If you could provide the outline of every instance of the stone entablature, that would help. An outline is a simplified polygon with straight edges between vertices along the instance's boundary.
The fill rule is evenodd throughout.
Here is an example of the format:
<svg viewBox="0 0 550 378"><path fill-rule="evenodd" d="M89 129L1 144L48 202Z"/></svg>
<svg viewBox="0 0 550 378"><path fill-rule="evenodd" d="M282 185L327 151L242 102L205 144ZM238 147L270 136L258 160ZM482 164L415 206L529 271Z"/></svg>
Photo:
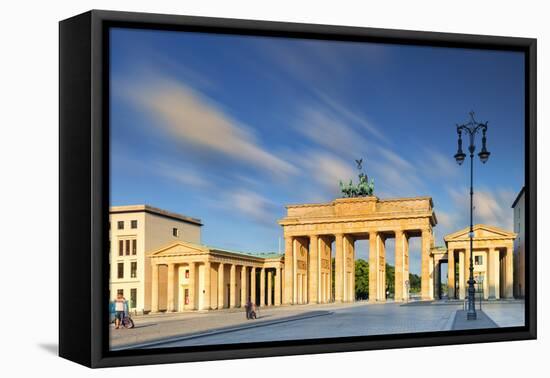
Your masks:
<svg viewBox="0 0 550 378"><path fill-rule="evenodd" d="M349 198L341 198L326 204L311 204L291 205L287 206L287 216L278 222L284 229L285 235L296 235L314 232L318 234L328 233L367 232L371 230L382 231L392 231L396 229L421 231L423 229L429 229L437 224L437 220L433 208L431 197L422 197L395 199L381 200L376 197Z"/></svg>

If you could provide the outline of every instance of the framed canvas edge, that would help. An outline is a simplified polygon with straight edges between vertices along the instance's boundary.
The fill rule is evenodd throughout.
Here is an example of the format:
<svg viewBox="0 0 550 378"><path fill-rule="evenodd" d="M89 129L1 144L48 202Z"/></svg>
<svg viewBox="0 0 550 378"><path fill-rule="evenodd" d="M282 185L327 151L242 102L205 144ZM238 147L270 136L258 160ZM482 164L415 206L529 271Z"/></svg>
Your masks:
<svg viewBox="0 0 550 378"><path fill-rule="evenodd" d="M60 356L91 367L100 367L262 357L382 349L432 346L535 339L536 335L536 39L383 29L344 26L322 25L185 16L93 10L77 17L90 18L90 57L89 61L91 101L86 105L84 96L76 96L69 101L84 107L89 106L89 129L83 128L82 133L87 130L90 144L90 198L71 194L61 202L61 188L69 183L67 177L61 175L61 155L64 128L61 115L65 104L60 103L60 295L66 288L61 286L61 275L68 269L66 261L62 261L62 256L67 256L67 251L62 252L62 214L66 214L68 204L73 200L89 204L90 234L90 247L75 251L83 261L89 261L88 269L78 266L85 280L80 285L89 287L90 303L86 306L89 316L82 319L83 325L72 337L71 343L90 339L90 346L77 358L73 355L65 353L62 344L68 342L69 338L65 331L63 340L61 335L66 326L60 321ZM102 254L107 242L105 237L108 221L108 186L104 179L108 170L108 134L103 132L103 126L108 120L104 111L108 90L106 78L105 26L112 23L154 25L158 27L193 27L238 33L297 35L307 38L364 38L399 43L422 44L439 46L505 49L524 51L527 59L526 70L526 180L529 236L526 248L530 275L526 278L529 288L526 302L528 326L517 330L510 329L488 334L451 335L447 332L437 332L433 335L413 337L393 337L388 340L341 341L337 338L326 344L305 345L273 346L268 342L263 347L243 348L189 352L169 351L129 356L117 356L105 351L108 344L105 334L107 306L103 298L104 286L108 279ZM73 299L60 299L60 313L75 305ZM63 73L60 68L60 100L62 89ZM60 22L60 42L61 38L61 25L69 20ZM60 61L63 54L60 48Z"/></svg>

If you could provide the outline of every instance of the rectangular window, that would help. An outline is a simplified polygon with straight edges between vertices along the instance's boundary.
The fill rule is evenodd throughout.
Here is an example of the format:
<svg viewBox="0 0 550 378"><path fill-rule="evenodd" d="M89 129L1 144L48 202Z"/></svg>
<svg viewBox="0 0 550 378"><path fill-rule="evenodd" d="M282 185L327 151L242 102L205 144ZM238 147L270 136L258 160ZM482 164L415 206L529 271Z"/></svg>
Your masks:
<svg viewBox="0 0 550 378"><path fill-rule="evenodd" d="M130 299L130 308L136 308L137 296L137 290L136 288L132 288L131 290Z"/></svg>
<svg viewBox="0 0 550 378"><path fill-rule="evenodd" d="M174 237L178 237L179 236L179 232L178 228L173 228L172 231L172 233Z"/></svg>
<svg viewBox="0 0 550 378"><path fill-rule="evenodd" d="M136 220L131 220L131 228L133 229L137 229L137 227L138 221Z"/></svg>
<svg viewBox="0 0 550 378"><path fill-rule="evenodd" d="M121 279L124 278L124 263L118 263L117 266L117 278Z"/></svg>
<svg viewBox="0 0 550 378"><path fill-rule="evenodd" d="M123 246L124 242L123 240L119 240L119 256L123 256Z"/></svg>
<svg viewBox="0 0 550 378"><path fill-rule="evenodd" d="M484 256L475 256L475 265L482 265L483 263L483 259L482 257Z"/></svg>
<svg viewBox="0 0 550 378"><path fill-rule="evenodd" d="M125 253L126 255L130 255L130 240L126 240L125 243Z"/></svg>
<svg viewBox="0 0 550 378"><path fill-rule="evenodd" d="M188 279L189 277L189 270L185 270L185 278Z"/></svg>
<svg viewBox="0 0 550 378"><path fill-rule="evenodd" d="M132 255L136 255L137 253L137 241L138 240L134 239L132 241Z"/></svg>
<svg viewBox="0 0 550 378"><path fill-rule="evenodd" d="M124 294L124 290L122 289L118 289L117 291L117 295L119 295L119 294L123 296Z"/></svg>
<svg viewBox="0 0 550 378"><path fill-rule="evenodd" d="M124 221L118 221L117 224L117 229L120 230L124 229Z"/></svg>
<svg viewBox="0 0 550 378"><path fill-rule="evenodd" d="M131 278L136 278L137 276L137 262L133 261L135 262L131 262Z"/></svg>

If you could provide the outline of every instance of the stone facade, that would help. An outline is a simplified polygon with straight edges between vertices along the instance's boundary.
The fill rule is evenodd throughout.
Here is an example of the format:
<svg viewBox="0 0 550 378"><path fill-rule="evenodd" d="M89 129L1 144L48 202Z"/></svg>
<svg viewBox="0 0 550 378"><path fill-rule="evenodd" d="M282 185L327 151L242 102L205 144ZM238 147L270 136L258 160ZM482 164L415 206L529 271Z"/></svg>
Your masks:
<svg viewBox="0 0 550 378"><path fill-rule="evenodd" d="M143 205L111 208L111 298L115 297L118 290L123 290L126 297L137 291L134 308L142 312L209 310L243 307L249 299L258 306L271 306L337 302L353 302L355 298L355 241L369 239L369 301L382 302L386 301L386 253L395 253L395 301L409 300L409 237L421 237L421 298L427 300L441 297L441 264L448 262L449 298L465 299L469 257L469 227L444 237L446 247L434 247L433 228L437 222L430 196L381 200L374 196L357 198L341 198L329 203L292 205L287 206L287 215L278 222L282 226L285 243L284 255L244 253L206 246L200 243L200 220ZM487 225L475 225L474 230L474 273L477 280L483 277L483 290L486 298L509 298L513 297L514 273L513 245L517 234ZM395 251L386 251L386 240L395 238ZM124 265L120 276L118 266Z"/></svg>
<svg viewBox="0 0 550 378"><path fill-rule="evenodd" d="M431 197L421 197L381 200L374 196L355 198L341 198L329 203L292 205L287 206L287 215L278 222L283 228L285 243L285 288L283 302L287 304L318 303L325 303L329 301L350 302L355 300L355 251L354 244L356 240L369 239L369 299L382 302L386 300L385 266L386 262L386 254L385 241L389 238L395 238L396 285L395 300L402 301L408 299L409 253L408 241L411 236L422 236L422 283L421 294L423 299L433 299L433 294L431 278L433 267L430 263L430 251L434 241L432 229L437 223ZM334 292L332 292L331 257L335 257Z"/></svg>
<svg viewBox="0 0 550 378"><path fill-rule="evenodd" d="M171 212L147 205L129 205L127 206L114 206L110 208L110 224L109 231L110 249L109 253L110 271L110 300L115 299L118 292L122 293L129 302L132 310L139 312L147 312L151 310L151 267L148 252L176 241L186 241L196 243L201 243L201 220ZM161 289L160 296L164 300L167 291Z"/></svg>
<svg viewBox="0 0 550 378"><path fill-rule="evenodd" d="M483 283L479 289L483 291L485 299L513 298L513 285L514 281L513 270L513 243L518 234L492 226L477 223L474 227L473 245L474 278L478 284ZM469 233L471 228L466 228L448 235L444 238L446 246L445 248L432 248L431 257L435 268L434 283L435 297L440 297L441 263L448 262L448 298L465 299L467 291L467 282L469 278L470 242Z"/></svg>
<svg viewBox="0 0 550 378"><path fill-rule="evenodd" d="M156 312L165 310L169 312L175 311L204 310L243 307L250 298L257 306L277 306L281 304L282 293L283 256L274 254L255 255L220 249L198 244L179 241L156 250L149 254L151 262L152 276L151 283L151 311ZM158 294L163 290L164 285L167 292L167 300L164 304ZM161 277L161 271L164 266L167 272L165 278Z"/></svg>

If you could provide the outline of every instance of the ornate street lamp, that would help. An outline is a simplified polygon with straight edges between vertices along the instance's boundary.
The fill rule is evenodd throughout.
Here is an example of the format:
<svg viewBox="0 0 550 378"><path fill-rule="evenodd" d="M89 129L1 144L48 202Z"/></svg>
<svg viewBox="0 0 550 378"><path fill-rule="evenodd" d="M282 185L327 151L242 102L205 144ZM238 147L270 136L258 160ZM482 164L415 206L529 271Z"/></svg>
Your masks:
<svg viewBox="0 0 550 378"><path fill-rule="evenodd" d="M487 162L490 155L486 147L486 140L487 122L483 123L477 122L474 118L474 113L470 111L470 121L462 125L457 125L458 141L458 148L457 152L454 156L457 163L460 165L464 162L466 155L462 150L462 134L463 132L469 136L469 145L468 150L470 154L471 161L470 174L470 230L469 234L470 242L469 272L468 289L468 297L467 320L475 320L477 316L475 308L475 281L473 275L473 194L473 158L475 150L475 135L482 130L482 148L478 155L483 164Z"/></svg>

